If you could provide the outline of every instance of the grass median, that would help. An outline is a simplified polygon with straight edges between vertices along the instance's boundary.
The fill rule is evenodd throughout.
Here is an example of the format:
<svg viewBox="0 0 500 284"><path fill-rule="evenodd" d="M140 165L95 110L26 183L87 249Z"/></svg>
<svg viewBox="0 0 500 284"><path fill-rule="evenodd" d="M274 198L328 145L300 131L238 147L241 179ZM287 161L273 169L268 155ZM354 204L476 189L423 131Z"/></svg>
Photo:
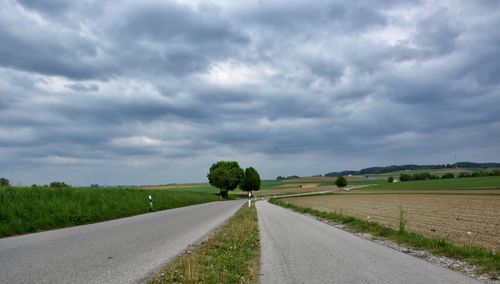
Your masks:
<svg viewBox="0 0 500 284"><path fill-rule="evenodd" d="M457 259L464 260L472 264L478 265L482 267L482 272L487 272L492 275L497 277L500 270L500 256L494 252L479 247L468 245L456 245L442 239L432 239L413 232L406 231L404 228L404 223L402 223L399 230L388 227L380 224L333 212L325 212L310 208L301 207L290 203L282 199L271 199L270 202L283 207L292 209L297 212L311 215L319 218L337 223L343 224L351 230L358 232L367 232L374 236L394 241L400 244L414 248L427 250L433 253Z"/></svg>
<svg viewBox="0 0 500 284"><path fill-rule="evenodd" d="M0 189L0 237L4 237L52 229L85 224L136 215L149 212L215 201L220 200L216 194L209 194L186 192L152 191L135 189L89 189L67 188L29 188L9 187ZM151 210L148 195L152 195L153 207Z"/></svg>
<svg viewBox="0 0 500 284"><path fill-rule="evenodd" d="M149 280L149 284L166 283L258 283L259 258L260 254L259 233L257 223L257 216L255 206L248 208L245 204L230 220L214 233L210 235L206 241L186 252L165 267L164 269Z"/></svg>

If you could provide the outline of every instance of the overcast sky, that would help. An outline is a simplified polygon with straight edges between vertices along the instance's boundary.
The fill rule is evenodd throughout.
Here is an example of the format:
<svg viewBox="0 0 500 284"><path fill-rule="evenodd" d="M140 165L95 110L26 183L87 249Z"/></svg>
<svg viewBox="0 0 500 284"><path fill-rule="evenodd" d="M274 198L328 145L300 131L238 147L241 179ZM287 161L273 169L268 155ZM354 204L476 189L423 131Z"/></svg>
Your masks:
<svg viewBox="0 0 500 284"><path fill-rule="evenodd" d="M456 155L457 161L500 162L500 2L496 0L454 1L232 1L66 1L0 0L0 175L26 185L60 180L74 185L103 184L151 184L205 181L209 165L219 160L238 160L242 167L255 166L263 178L274 178L278 175L314 175L334 171L395 164L453 163Z"/></svg>

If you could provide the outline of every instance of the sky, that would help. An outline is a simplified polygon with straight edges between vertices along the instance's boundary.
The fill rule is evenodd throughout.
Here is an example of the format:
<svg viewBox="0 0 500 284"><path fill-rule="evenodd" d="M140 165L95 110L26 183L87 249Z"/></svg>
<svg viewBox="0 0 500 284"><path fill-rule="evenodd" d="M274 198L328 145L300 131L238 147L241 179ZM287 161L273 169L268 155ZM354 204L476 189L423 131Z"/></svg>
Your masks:
<svg viewBox="0 0 500 284"><path fill-rule="evenodd" d="M55 180L75 185L104 184L111 185L204 182L210 165L218 160L236 160L243 167L255 166L262 178L273 179L279 175L310 175L396 164L439 164L457 161L500 162L500 2L496 0L416 1L280 1L231 0L213 1L66 1L0 0L0 176L8 177L13 184L45 184Z"/></svg>

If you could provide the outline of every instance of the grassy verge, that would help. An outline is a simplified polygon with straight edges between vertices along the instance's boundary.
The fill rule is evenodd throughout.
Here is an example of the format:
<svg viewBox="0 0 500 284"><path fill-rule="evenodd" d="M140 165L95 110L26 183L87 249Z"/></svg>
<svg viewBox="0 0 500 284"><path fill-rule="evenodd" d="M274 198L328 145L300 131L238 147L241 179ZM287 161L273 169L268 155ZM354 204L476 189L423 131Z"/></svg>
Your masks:
<svg viewBox="0 0 500 284"><path fill-rule="evenodd" d="M309 208L300 207L279 199L271 199L270 202L277 205L294 210L296 212L308 214L327 220L346 225L350 229L357 232L366 232L376 237L385 238L416 249L422 249L430 251L433 253L457 259L461 259L473 264L480 265L484 271L496 276L500 270L500 256L493 252L478 247L467 245L455 245L443 239L433 239L411 232L405 231L403 225L403 230L398 230L391 228L372 222L365 221L357 218L332 212L325 212Z"/></svg>
<svg viewBox="0 0 500 284"><path fill-rule="evenodd" d="M54 189L48 188L12 188L0 188L0 237L4 237L26 233L103 221L155 211L203 203L213 201L218 201L219 197L213 194L206 194L186 192L152 191L132 189L85 189L63 188ZM153 204L153 211L149 206L148 194L152 196Z"/></svg>
<svg viewBox="0 0 500 284"><path fill-rule="evenodd" d="M258 272L260 249L256 210L254 206L249 208L245 205L220 229L212 235L204 242L192 250L185 253L169 264L159 273L149 280L149 284L164 283L258 283Z"/></svg>

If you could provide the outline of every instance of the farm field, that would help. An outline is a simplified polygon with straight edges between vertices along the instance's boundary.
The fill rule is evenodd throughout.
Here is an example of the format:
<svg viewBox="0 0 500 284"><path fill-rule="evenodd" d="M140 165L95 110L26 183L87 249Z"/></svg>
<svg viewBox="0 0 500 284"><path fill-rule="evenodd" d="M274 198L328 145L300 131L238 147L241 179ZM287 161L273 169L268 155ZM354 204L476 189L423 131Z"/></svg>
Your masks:
<svg viewBox="0 0 500 284"><path fill-rule="evenodd" d="M322 181L313 182L308 180L300 180L282 181L266 180L261 182L261 189L253 193L257 196L281 195L285 194L300 193L315 192L336 189L338 188L329 179L328 182ZM211 186L207 183L203 184L185 184L157 186L144 186L143 189L152 190L162 190L184 192L211 193L219 193L219 189ZM234 191L230 191L228 195L246 197L247 193L239 189L235 189Z"/></svg>
<svg viewBox="0 0 500 284"><path fill-rule="evenodd" d="M416 191L401 193L347 193L324 196L318 196L291 198L286 198L286 201L298 206L316 209L322 211L340 213L379 223L394 228L398 228L400 219L400 206L402 207L407 221L406 230L411 231L434 238L444 238L455 244L475 245L496 251L500 250L500 190L488 190L488 193L473 190L465 192L449 191L445 193L436 193Z"/></svg>
<svg viewBox="0 0 500 284"><path fill-rule="evenodd" d="M362 188L366 190L371 189L440 189L438 190L445 189L500 189L500 176L492 176L490 177L474 177L464 178L444 179L432 180L410 181L394 183L390 183L386 182L375 184L371 186Z"/></svg>
<svg viewBox="0 0 500 284"><path fill-rule="evenodd" d="M9 188L0 188L0 238L14 235L85 224L113 219L151 212L148 195L152 195L154 211L162 210L220 200L217 195L201 193L130 189L96 189L62 188L26 188L13 187Z"/></svg>

